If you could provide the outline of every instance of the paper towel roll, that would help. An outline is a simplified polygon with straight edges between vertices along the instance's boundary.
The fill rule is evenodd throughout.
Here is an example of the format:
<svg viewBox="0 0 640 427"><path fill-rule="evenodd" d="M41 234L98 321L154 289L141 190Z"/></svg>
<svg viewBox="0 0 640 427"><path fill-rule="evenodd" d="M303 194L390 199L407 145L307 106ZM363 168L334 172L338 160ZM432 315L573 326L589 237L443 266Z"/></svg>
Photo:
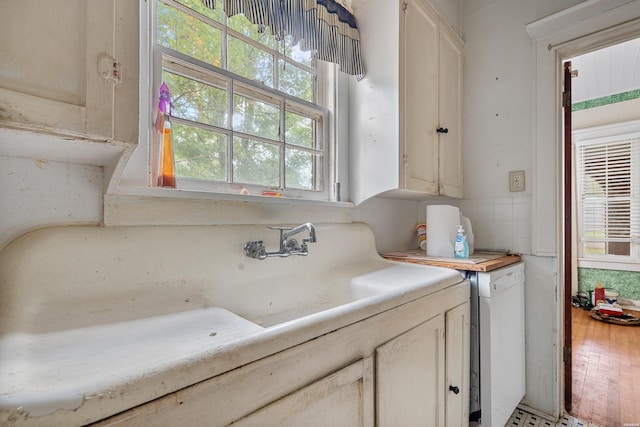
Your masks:
<svg viewBox="0 0 640 427"><path fill-rule="evenodd" d="M426 209L427 239L427 247L426 252L428 256L437 256L450 258L454 256L454 249L455 237L457 233L457 227L460 223L460 212L458 207L447 205L428 205Z"/></svg>

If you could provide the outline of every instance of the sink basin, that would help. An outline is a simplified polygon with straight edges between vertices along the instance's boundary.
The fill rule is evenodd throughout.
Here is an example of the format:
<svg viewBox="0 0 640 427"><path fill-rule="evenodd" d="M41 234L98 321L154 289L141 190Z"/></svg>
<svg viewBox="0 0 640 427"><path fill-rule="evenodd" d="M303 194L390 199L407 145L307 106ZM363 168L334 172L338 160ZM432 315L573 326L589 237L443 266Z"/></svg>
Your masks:
<svg viewBox="0 0 640 427"><path fill-rule="evenodd" d="M143 375L148 377L181 363L190 364L264 329L223 309L215 307L148 318L66 330L44 334L13 333L0 337L0 383L3 387L0 397L0 407L25 407L35 417L46 415L60 409L73 410L83 405L84 396L77 390L99 394L99 390L118 387L121 378L134 378ZM55 394L55 399L51 400L51 393Z"/></svg>
<svg viewBox="0 0 640 427"><path fill-rule="evenodd" d="M437 290L427 290L428 287L441 288L461 281L460 275L455 271L441 268L406 264L397 264L380 259L361 262L320 277L298 277L293 280L282 281L258 284L251 294L229 293L216 300L216 304L256 324L267 328L310 316L325 317L348 311L377 302L394 299L413 290L421 289L425 292Z"/></svg>

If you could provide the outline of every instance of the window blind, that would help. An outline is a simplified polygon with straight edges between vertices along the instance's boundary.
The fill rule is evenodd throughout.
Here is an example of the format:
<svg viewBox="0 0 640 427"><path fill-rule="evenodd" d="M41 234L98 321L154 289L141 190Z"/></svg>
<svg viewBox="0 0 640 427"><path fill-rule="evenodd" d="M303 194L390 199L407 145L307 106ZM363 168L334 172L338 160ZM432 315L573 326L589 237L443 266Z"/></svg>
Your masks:
<svg viewBox="0 0 640 427"><path fill-rule="evenodd" d="M580 236L582 241L583 256L596 255L613 255L632 256L633 243L640 242L640 134L625 138L620 138L603 141L586 141L578 144L577 179Z"/></svg>

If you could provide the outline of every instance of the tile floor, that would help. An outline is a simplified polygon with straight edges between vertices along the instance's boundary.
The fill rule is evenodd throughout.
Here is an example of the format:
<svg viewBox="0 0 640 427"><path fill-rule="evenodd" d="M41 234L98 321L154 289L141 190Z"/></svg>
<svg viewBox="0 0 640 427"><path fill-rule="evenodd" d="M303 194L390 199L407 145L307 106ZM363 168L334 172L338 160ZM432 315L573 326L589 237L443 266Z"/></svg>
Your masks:
<svg viewBox="0 0 640 427"><path fill-rule="evenodd" d="M552 421L544 417L530 413L517 407L505 425L505 427L600 427L598 425L584 422L572 417L573 416L567 415L563 416L559 422ZM469 423L469 427L482 427L481 425L475 422Z"/></svg>
<svg viewBox="0 0 640 427"><path fill-rule="evenodd" d="M601 427L599 425L582 421L569 415L564 415L560 421L556 422L546 417L530 413L518 407L513 413L504 427ZM478 422L470 422L469 427L483 427Z"/></svg>
<svg viewBox="0 0 640 427"><path fill-rule="evenodd" d="M519 408L517 408L511 416L505 427L521 427L519 426L528 427L599 427L594 424L586 423L567 415L566 415L557 423L541 416L529 413Z"/></svg>

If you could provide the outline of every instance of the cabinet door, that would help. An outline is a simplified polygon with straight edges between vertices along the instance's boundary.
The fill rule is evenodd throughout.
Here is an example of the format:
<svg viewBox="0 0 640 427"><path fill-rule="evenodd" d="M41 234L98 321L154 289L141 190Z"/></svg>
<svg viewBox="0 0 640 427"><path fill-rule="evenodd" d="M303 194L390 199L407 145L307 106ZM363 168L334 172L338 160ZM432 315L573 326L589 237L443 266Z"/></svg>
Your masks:
<svg viewBox="0 0 640 427"><path fill-rule="evenodd" d="M402 20L400 47L401 71L400 86L403 100L400 115L402 119L400 141L404 141L401 145L401 171L404 175L404 189L435 195L438 191L438 135L436 131L438 124L438 18L423 0L406 0Z"/></svg>
<svg viewBox="0 0 640 427"><path fill-rule="evenodd" d="M455 33L444 25L441 25L440 32L439 55L439 127L446 128L448 132L439 134L439 195L462 198L463 192L462 145L462 84L463 62L463 45Z"/></svg>
<svg viewBox="0 0 640 427"><path fill-rule="evenodd" d="M376 404L377 426L382 427L413 426L444 426L444 364L444 315L438 315L382 345L376 349Z"/></svg>
<svg viewBox="0 0 640 427"><path fill-rule="evenodd" d="M262 408L233 423L233 426L245 427L292 426L319 427L334 426L373 427L374 423L373 404L373 365L372 358L368 357L352 364L320 380Z"/></svg>
<svg viewBox="0 0 640 427"><path fill-rule="evenodd" d="M23 0L3 2L3 11L0 15L0 39L2 43L3 66L0 75L0 123L21 129L76 138L84 141L86 136L96 141L110 140L137 143L138 121L139 3L131 0ZM40 155L47 149L39 146Z"/></svg>
<svg viewBox="0 0 640 427"><path fill-rule="evenodd" d="M463 425L469 421L469 375L470 365L469 361L470 325L470 303L465 303L447 311L445 315L446 343L446 421L445 425L453 427Z"/></svg>

